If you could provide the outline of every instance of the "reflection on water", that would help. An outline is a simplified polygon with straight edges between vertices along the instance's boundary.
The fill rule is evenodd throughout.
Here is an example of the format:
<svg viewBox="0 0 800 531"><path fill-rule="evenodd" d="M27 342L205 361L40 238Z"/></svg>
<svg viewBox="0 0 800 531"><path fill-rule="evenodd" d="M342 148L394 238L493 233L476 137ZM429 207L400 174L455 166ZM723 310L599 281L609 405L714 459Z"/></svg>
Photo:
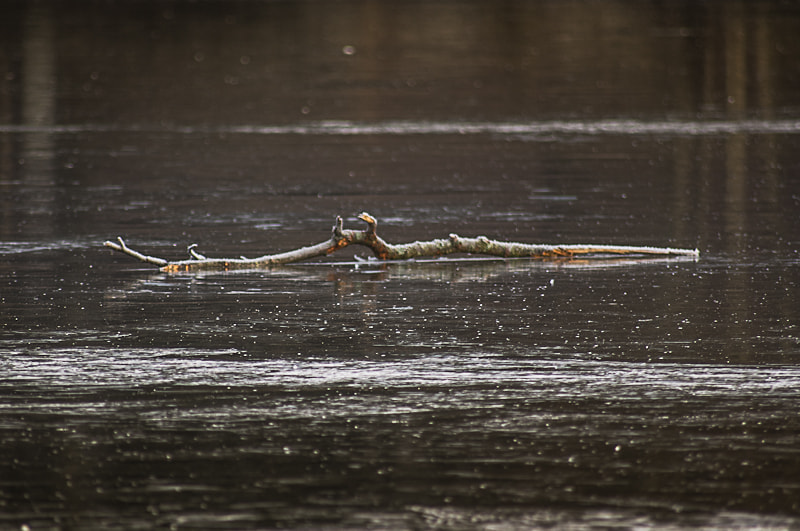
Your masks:
<svg viewBox="0 0 800 531"><path fill-rule="evenodd" d="M19 133L42 133L59 134L89 132L94 133L119 132L151 134L160 133L195 135L251 134L258 135L452 135L509 135L516 140L554 140L553 135L643 135L698 136L736 134L800 134L800 120L748 120L726 121L721 120L693 121L672 120L659 122L655 121L625 120L608 120L545 121L496 123L488 122L418 122L400 121L364 123L345 121L305 122L301 124L281 125L185 126L174 125L164 126L115 125L95 124L38 126L34 125L0 125L0 132Z"/></svg>
<svg viewBox="0 0 800 531"><path fill-rule="evenodd" d="M330 387L399 390L433 386L446 388L451 393L460 388L474 389L495 388L509 392L519 386L532 395L571 399L612 398L619 402L649 398L711 397L733 395L738 400L749 400L755 397L771 400L792 399L800 379L800 370L795 367L744 367L661 363L656 365L606 361L553 359L554 350L546 348L514 357L479 352L464 355L442 354L406 359L379 354L373 359L341 359L315 358L313 354L294 359L254 359L252 354L229 349L214 351L171 349L53 349L46 352L27 350L5 352L4 363L13 376L5 383L20 393L26 393L31 382L35 393L56 393L93 392L104 389L127 389L145 386L263 386L298 390ZM374 414L375 410L343 411L335 404L325 404L340 416L349 417ZM288 404L288 411L294 414L304 413L294 404ZM427 411L436 404L415 404ZM271 414L279 414L280 408L270 406ZM389 408L384 414L401 413ZM405 412L410 405L397 404ZM392 404L377 404L378 409Z"/></svg>
<svg viewBox="0 0 800 531"><path fill-rule="evenodd" d="M633 11L626 2L612 1L598 7L579 1L551 3L507 2L497 7L479 2L385 5L357 0L340 3L334 16L314 2L268 3L241 1L177 5L112 3L89 10L48 2L49 15L59 24L53 44L59 51L61 65L60 90L66 104L58 107L60 123L159 123L210 124L291 123L299 120L462 119L599 116L705 115L737 119L795 106L793 86L798 45L793 36L796 7L778 2L708 2L698 6L691 2L652 3ZM14 19L33 9L19 3L9 10L7 40L14 44Z"/></svg>
<svg viewBox="0 0 800 531"><path fill-rule="evenodd" d="M797 522L784 516L755 517L751 511L768 513L796 505L797 422L783 413L796 404L797 367L746 367L550 359L546 350L515 357L478 352L393 359L334 359L305 356L294 359L254 359L234 350L170 349L73 349L6 351L1 359L13 377L3 382L5 397L0 404L5 446L18 449L6 475L28 484L63 475L48 510L58 513L82 498L116 507L110 528L137 526L155 516L165 525L213 525L217 519L231 527L309 525L414 527L420 525L502 524L614 526L679 522L683 525L792 525ZM105 522L103 515L85 512L73 524ZM741 489L742 484L762 484L767 475L775 489ZM705 508L722 500L729 509L708 515ZM21 449L33 445L45 451L43 459ZM6 498L14 509L24 503L13 494ZM28 513L31 522L47 520L42 513Z"/></svg>
<svg viewBox="0 0 800 531"><path fill-rule="evenodd" d="M800 394L800 215L798 79L798 5L784 2L614 2L261 2L99 2L89 9L48 1L9 3L0 19L0 472L0 529L268 528L378 529L679 528L791 528L800 526ZM458 234L528 242L699 247L700 259L557 261L459 259L377 264L348 249L325 261L235 274L165 275L101 248L102 241L119 235L149 254L180 259L194 242L209 256L255 256L324 241L334 217L366 210L380 218L383 238L398 243Z"/></svg>

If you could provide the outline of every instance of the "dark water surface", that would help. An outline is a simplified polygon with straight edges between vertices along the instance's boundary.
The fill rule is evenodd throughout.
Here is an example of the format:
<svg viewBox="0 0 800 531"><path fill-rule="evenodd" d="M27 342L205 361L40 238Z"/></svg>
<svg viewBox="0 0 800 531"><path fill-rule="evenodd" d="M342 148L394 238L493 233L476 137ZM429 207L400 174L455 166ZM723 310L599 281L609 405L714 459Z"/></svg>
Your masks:
<svg viewBox="0 0 800 531"><path fill-rule="evenodd" d="M797 2L401 2L63 2L4 2L0 28L0 529L257 529L280 528L368 529L800 528L800 16ZM455 233L529 242L699 247L700 259L539 262L442 260L392 264L357 261L348 250L323 261L239 274L166 275L101 247L118 235L143 252L181 259L192 242L207 256L253 256L324 241L337 213L353 228L362 209L379 218L381 236L394 243Z"/></svg>

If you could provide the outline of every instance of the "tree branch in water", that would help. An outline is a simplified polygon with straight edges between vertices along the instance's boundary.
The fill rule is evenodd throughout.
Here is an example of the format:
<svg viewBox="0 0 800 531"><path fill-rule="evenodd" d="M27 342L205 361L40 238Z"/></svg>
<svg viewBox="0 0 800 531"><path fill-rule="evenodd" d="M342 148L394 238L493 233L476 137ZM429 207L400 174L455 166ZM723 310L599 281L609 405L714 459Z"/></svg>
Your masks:
<svg viewBox="0 0 800 531"><path fill-rule="evenodd" d="M468 239L451 233L447 238L401 244L390 244L377 235L377 219L364 212L357 217L368 224L365 230L344 229L342 217L337 217L330 239L318 244L281 253L252 258L208 258L195 251L196 244L189 247L190 259L176 261L145 255L128 247L122 238L104 242L105 246L128 255L140 261L158 266L165 272L225 271L249 269L261 269L329 255L340 249L352 245L360 245L370 248L379 260L405 260L424 257L434 257L457 253L485 255L507 258L522 258L543 259L568 258L580 256L605 255L699 256L699 250L656 247L597 245L551 245L496 241L483 236Z"/></svg>

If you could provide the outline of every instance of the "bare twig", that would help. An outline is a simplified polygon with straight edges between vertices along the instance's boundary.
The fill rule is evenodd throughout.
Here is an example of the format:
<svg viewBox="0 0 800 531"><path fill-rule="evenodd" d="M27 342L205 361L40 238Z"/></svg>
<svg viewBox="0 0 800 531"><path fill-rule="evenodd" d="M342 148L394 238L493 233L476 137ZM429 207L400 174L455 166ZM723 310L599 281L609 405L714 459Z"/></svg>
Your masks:
<svg viewBox="0 0 800 531"><path fill-rule="evenodd" d="M389 244L377 235L377 220L364 211L357 217L368 224L365 230L344 229L342 217L337 217L329 240L314 245L280 253L253 258L208 258L194 250L196 243L189 247L190 259L175 261L145 255L129 248L120 237L116 242L106 241L104 245L144 262L156 265L166 272L219 271L266 268L272 266L290 263L328 255L350 245L361 245L370 248L377 258L384 260L403 260L415 258L440 256L456 253L478 254L508 258L522 258L545 259L598 255L671 256L699 256L699 250L658 247L597 245L558 245L530 244L492 240L482 236L467 238L451 233L448 238L413 242L405 244Z"/></svg>
<svg viewBox="0 0 800 531"><path fill-rule="evenodd" d="M166 260L161 258L145 255L129 248L121 237L117 237L117 242L107 241L104 244L105 246L121 252L144 262L153 264L159 266L165 266L170 263Z"/></svg>

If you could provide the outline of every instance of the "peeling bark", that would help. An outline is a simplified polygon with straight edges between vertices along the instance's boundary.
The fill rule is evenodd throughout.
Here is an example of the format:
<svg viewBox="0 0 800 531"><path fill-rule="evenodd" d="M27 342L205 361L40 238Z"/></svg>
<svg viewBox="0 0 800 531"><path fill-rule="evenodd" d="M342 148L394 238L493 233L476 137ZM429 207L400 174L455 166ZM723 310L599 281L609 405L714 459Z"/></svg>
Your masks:
<svg viewBox="0 0 800 531"><path fill-rule="evenodd" d="M377 235L377 220L365 212L357 216L368 225L364 230L343 229L343 218L337 217L329 240L310 246L281 253L252 258L208 258L195 251L195 244L189 247L190 259L176 261L145 255L128 247L122 238L104 242L105 246L128 255L143 262L159 266L162 271L174 272L224 271L250 269L261 269L327 255L350 245L360 245L370 248L379 260L405 260L424 257L434 257L457 253L486 255L507 258L547 259L611 255L654 256L682 256L699 257L698 249L600 245L551 245L496 241L483 236L468 239L451 233L447 238L401 244L389 244Z"/></svg>

